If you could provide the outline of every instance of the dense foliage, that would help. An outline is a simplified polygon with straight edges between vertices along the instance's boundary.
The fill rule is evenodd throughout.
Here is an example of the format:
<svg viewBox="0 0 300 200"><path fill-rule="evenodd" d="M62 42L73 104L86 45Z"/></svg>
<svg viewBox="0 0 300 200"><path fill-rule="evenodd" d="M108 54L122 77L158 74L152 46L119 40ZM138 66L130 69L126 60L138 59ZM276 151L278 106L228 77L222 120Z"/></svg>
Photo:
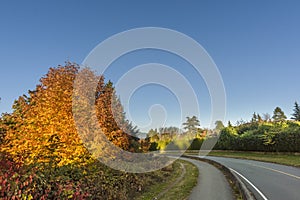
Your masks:
<svg viewBox="0 0 300 200"><path fill-rule="evenodd" d="M130 174L110 169L102 164L88 152L78 135L74 121L72 109L73 85L75 78L78 74L79 68L76 64L68 63L66 65L55 68L50 68L49 72L42 78L34 91L30 91L28 96L24 95L15 101L12 114L3 114L0 121L0 199L131 199L134 193L143 189L143 181L147 175L139 174ZM98 122L107 138L116 145L128 151L139 151L140 147L136 138L126 133L134 134L138 131L125 117L122 105L116 95L111 82L105 83L103 76L97 76L87 68L85 74L98 79L98 85L95 95L95 105Z"/></svg>
<svg viewBox="0 0 300 200"><path fill-rule="evenodd" d="M300 123L298 118L300 109L296 101L294 108L294 112L292 115L292 120L288 120L281 108L277 107L274 110L272 118L269 114L263 114L263 118L258 114L254 113L251 120L247 122L240 120L235 127L229 122L226 128L221 121L216 121L214 130L202 130L198 128L196 134L192 135L187 134L190 132L187 128L187 131L182 133L172 134L168 132L164 133L159 133L153 129L149 131L148 136L151 143L150 150L175 150L182 149L199 150L204 141L213 141L218 134L219 138L218 141L214 147L214 149L219 150L253 151L272 152L300 152ZM188 123L192 118L188 117L186 122L183 124L186 128ZM197 125L200 122L196 119L191 121L197 121Z"/></svg>
<svg viewBox="0 0 300 200"><path fill-rule="evenodd" d="M242 124L238 126L234 127L228 127L223 129L220 134L220 137L216 146L215 145L215 149L224 150L254 151L275 152L300 152L300 123L291 121L286 121L282 122L272 122L250 123Z"/></svg>
<svg viewBox="0 0 300 200"><path fill-rule="evenodd" d="M152 129L148 132L146 140L150 142L150 146L149 151L162 150L185 150L189 148L196 148L200 149L201 145L206 134L207 130L201 130L199 127L200 123L196 116L191 117L187 117L185 122L183 124L185 132L175 127L167 127L156 129Z"/></svg>

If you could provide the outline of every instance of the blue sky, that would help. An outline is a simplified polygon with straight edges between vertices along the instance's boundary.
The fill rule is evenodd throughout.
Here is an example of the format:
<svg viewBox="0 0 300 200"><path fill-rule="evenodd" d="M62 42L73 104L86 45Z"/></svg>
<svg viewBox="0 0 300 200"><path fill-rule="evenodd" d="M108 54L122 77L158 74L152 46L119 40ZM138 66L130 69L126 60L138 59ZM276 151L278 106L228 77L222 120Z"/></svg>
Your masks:
<svg viewBox="0 0 300 200"><path fill-rule="evenodd" d="M80 1L0 1L0 46L1 72L0 76L1 92L0 112L9 112L13 100L30 90L34 89L40 77L47 73L48 68L63 64L67 60L81 63L91 50L102 41L115 34L129 29L141 27L162 27L176 30L190 36L202 45L210 55L218 67L223 78L227 97L227 110L226 121L249 120L253 112L264 113L271 113L276 106L280 106L289 118L292 112L294 101L300 102L300 86L299 82L300 66L300 1L217 1L204 1ZM188 70L188 65L178 58L165 53L152 51L144 51L122 58L112 65L106 76L114 81L125 71L134 65L150 62L160 62L181 70L192 83L200 100L200 118L202 126L208 126L209 122L210 102L204 82L199 85L193 83L193 72ZM150 86L136 92L133 96L132 105L129 106L132 117L143 123L148 120L147 106L158 103L166 106L170 118L166 125L178 125L176 119L176 100L169 91L164 91L156 86ZM122 64L126 68L119 69Z"/></svg>

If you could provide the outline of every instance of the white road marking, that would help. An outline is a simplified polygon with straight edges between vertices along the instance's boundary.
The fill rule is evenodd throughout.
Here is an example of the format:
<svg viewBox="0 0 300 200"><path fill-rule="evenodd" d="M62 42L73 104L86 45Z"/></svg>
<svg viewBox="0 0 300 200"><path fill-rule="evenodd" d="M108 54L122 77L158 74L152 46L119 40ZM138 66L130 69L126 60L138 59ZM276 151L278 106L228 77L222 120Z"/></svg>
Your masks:
<svg viewBox="0 0 300 200"><path fill-rule="evenodd" d="M272 168L266 167L263 166L250 163L249 162L250 165L262 168L273 171L279 173L292 177L298 179L300 179L300 177L295 175L291 174L278 170Z"/></svg>
<svg viewBox="0 0 300 200"><path fill-rule="evenodd" d="M268 200L266 196L253 184L246 178L241 174L234 170L230 168L229 169L238 175L242 178L250 185L259 193L264 200Z"/></svg>

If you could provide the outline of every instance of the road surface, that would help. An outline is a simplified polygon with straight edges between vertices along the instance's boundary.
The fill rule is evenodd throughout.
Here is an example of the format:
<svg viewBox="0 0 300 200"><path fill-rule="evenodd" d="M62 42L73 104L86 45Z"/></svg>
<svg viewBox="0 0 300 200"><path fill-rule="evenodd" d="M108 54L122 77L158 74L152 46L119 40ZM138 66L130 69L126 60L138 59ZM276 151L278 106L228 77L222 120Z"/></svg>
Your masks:
<svg viewBox="0 0 300 200"><path fill-rule="evenodd" d="M300 200L300 168L291 167L277 164L256 161L239 159L219 157L212 157L208 156L204 158L216 161L231 169L234 173L238 174L240 178L253 193L258 200L262 199L265 200Z"/></svg>
<svg viewBox="0 0 300 200"><path fill-rule="evenodd" d="M193 189L191 194L189 198L189 200L232 200L233 198L232 190L228 182L223 174L223 173L213 166L205 162L199 161L199 160L184 158L180 158L180 159L188 161L192 163L198 167L199 171L198 183Z"/></svg>

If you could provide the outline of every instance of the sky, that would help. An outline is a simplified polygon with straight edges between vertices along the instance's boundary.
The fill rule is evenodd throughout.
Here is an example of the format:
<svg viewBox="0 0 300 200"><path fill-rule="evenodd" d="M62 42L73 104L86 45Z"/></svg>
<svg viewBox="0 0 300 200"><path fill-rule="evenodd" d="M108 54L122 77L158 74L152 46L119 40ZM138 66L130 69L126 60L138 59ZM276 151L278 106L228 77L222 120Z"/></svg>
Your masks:
<svg viewBox="0 0 300 200"><path fill-rule="evenodd" d="M1 64L0 83L1 87L0 94L0 113L10 112L13 101L28 91L34 89L43 75L47 73L48 69L69 61L81 64L89 53L100 43L115 34L135 28L150 27L160 27L174 30L182 33L194 39L204 48L214 61L222 77L226 93L226 115L224 123L229 120L234 123L239 120L250 120L253 113L272 113L275 107L280 106L289 118L295 101L300 102L300 86L299 82L300 66L300 2L295 0L285 1L258 0L250 1L240 1L236 0L220 1L213 0L201 1L78 1L74 0L56 1L8 1L2 0L0 4L0 52ZM202 127L208 127L210 123L211 107L210 97L205 83L201 77L195 75L191 65L181 58L170 53L156 50L143 50L129 53L121 57L110 66L104 74L107 80L118 81L122 75L138 65L149 63L162 63L175 69L186 77L190 82L199 100L200 120ZM149 84L138 89L131 97L130 102L123 102L129 118L141 127L149 127L151 111L153 120L159 121L165 119L165 126L180 126L180 99L169 89L156 84Z"/></svg>

